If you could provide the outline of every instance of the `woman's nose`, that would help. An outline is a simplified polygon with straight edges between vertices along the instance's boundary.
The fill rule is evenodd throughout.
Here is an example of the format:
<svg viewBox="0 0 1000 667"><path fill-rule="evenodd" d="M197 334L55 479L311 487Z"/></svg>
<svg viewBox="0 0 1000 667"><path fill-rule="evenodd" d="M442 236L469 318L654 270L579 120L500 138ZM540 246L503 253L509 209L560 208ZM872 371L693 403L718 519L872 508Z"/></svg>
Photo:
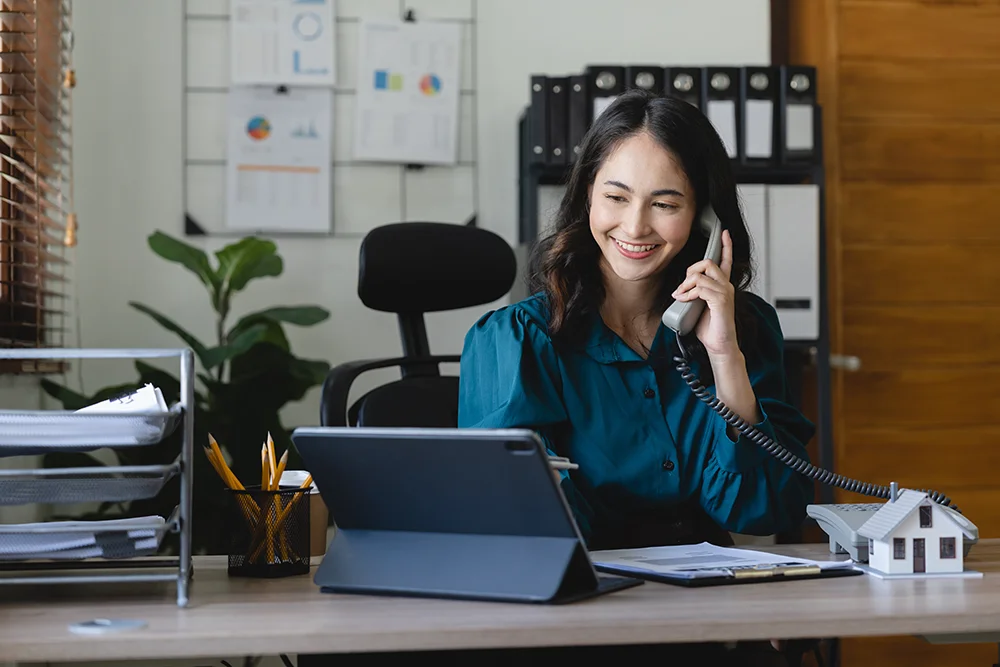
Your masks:
<svg viewBox="0 0 1000 667"><path fill-rule="evenodd" d="M629 236L631 240L640 240L648 233L650 229L644 208L636 206L630 208L625 212L622 220L619 225Z"/></svg>

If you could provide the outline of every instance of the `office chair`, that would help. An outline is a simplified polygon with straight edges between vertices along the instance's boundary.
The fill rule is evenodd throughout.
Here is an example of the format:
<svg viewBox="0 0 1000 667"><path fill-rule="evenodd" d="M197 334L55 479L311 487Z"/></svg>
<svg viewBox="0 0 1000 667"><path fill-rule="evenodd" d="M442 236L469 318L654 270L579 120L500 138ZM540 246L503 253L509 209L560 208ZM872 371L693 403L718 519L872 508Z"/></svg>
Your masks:
<svg viewBox="0 0 1000 667"><path fill-rule="evenodd" d="M397 314L403 356L347 362L331 369L323 385L321 397L321 424L325 426L366 426L457 427L458 397L458 377L441 375L439 364L459 362L460 355L431 355L424 320L424 313L452 310L490 303L507 294L513 284L517 270L514 252L503 238L485 229L446 223L411 222L389 224L370 230L361 243L357 294L369 309ZM349 391L356 378L366 371L397 366L402 374L400 379L372 389L349 406Z"/></svg>

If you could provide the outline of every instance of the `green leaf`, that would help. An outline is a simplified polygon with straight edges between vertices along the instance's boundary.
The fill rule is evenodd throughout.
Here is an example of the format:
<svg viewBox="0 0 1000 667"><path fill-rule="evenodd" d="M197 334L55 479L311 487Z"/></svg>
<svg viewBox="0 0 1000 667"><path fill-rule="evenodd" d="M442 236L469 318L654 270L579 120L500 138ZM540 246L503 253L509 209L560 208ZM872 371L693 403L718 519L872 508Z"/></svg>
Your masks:
<svg viewBox="0 0 1000 667"><path fill-rule="evenodd" d="M294 358L289 361L288 369L290 374L296 378L314 385L322 384L325 380L330 370L330 363L323 361Z"/></svg>
<svg viewBox="0 0 1000 667"><path fill-rule="evenodd" d="M194 352L204 366L205 362L206 347L192 335L168 318L145 305L130 300L129 305L138 310L150 316L163 327L179 336Z"/></svg>
<svg viewBox="0 0 1000 667"><path fill-rule="evenodd" d="M330 314L328 310L315 306L289 306L285 307L275 307L251 313L241 318L233 328L230 335L260 320L268 320L303 326L311 326L326 320Z"/></svg>
<svg viewBox="0 0 1000 667"><path fill-rule="evenodd" d="M44 378L40 382L41 388L50 396L60 402L65 410L77 410L90 404L88 398L68 388L58 384L48 379Z"/></svg>
<svg viewBox="0 0 1000 667"><path fill-rule="evenodd" d="M269 328L262 323L250 327L239 334L232 340L223 346L214 347L206 351L204 361L205 368L209 370L235 357L245 353L255 344L261 341Z"/></svg>
<svg viewBox="0 0 1000 667"><path fill-rule="evenodd" d="M222 286L222 290L225 300L233 292L242 290L250 280L256 278L280 275L283 269L282 259L276 254L276 245L271 241L250 236L223 248L216 253L219 263L217 278Z"/></svg>
<svg viewBox="0 0 1000 667"><path fill-rule="evenodd" d="M180 241L160 231L156 231L148 237L148 243L153 252L167 260L181 264L197 275L204 284L212 289L214 295L220 287L218 277L212 269L207 256L203 251Z"/></svg>

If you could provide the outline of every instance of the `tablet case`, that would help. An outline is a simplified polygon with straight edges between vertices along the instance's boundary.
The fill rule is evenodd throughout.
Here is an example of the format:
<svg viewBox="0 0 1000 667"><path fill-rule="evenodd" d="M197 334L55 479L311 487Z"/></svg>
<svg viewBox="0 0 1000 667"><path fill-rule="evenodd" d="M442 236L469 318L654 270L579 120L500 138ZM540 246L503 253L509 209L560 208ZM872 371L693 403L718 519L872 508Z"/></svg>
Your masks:
<svg viewBox="0 0 1000 667"><path fill-rule="evenodd" d="M296 429L291 436L338 528L313 579L326 592L376 594L542 603L566 603L642 584L641 579L625 576L599 576L592 564L568 506L554 478L541 441L531 430L506 430L318 427Z"/></svg>

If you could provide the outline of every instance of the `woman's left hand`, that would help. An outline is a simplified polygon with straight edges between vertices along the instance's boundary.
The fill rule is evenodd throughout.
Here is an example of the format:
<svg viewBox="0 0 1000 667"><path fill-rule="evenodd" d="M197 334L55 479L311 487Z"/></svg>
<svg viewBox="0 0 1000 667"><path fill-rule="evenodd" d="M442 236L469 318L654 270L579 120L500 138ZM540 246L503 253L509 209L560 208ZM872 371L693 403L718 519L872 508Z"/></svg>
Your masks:
<svg viewBox="0 0 1000 667"><path fill-rule="evenodd" d="M732 241L728 230L724 230L722 234L721 266L707 258L688 267L686 278L672 295L677 301L685 302L700 298L706 302L707 307L695 327L695 334L704 346L710 357L723 357L739 351L736 334L734 304L735 289L730 280L733 261Z"/></svg>

